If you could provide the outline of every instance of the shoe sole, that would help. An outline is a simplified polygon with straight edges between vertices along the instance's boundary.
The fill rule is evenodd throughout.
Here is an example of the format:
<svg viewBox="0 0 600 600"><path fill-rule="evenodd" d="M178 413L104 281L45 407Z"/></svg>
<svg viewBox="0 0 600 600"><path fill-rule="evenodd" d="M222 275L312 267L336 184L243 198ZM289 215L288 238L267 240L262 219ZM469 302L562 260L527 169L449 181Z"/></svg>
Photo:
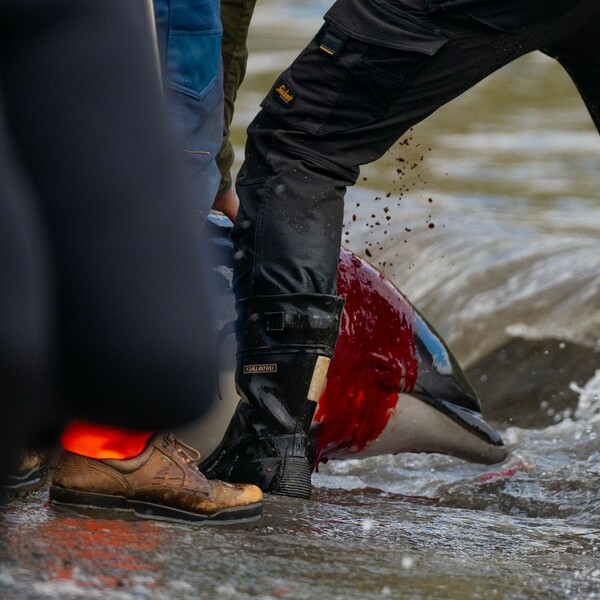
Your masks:
<svg viewBox="0 0 600 600"><path fill-rule="evenodd" d="M8 481L3 487L4 494L15 497L21 496L25 496L30 493L42 489L47 482L49 471L49 465L45 464L38 467L35 467L25 474L21 475L8 475Z"/></svg>
<svg viewBox="0 0 600 600"><path fill-rule="evenodd" d="M85 492L63 488L51 485L49 496L52 505L60 508L64 508L84 515L100 517L110 515L123 517L132 515L141 519L147 519L189 524L190 523L222 527L251 525L262 518L262 502L252 504L241 507L226 508L212 514L202 514L148 502L131 500L121 496Z"/></svg>

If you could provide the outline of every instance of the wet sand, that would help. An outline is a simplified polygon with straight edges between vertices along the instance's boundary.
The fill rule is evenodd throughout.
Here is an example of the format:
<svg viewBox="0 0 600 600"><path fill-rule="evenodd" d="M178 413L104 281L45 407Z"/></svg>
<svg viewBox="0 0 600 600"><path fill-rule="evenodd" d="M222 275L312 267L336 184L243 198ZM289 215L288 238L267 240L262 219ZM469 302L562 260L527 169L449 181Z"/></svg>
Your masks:
<svg viewBox="0 0 600 600"><path fill-rule="evenodd" d="M557 520L550 531L540 520L506 516L500 521L495 514L448 506L432 498L411 498L372 489L351 491L319 489L311 502L272 497L267 499L264 522L251 531L230 531L158 522L92 519L54 511L48 507L46 491L11 503L2 510L3 539L0 545L0 598L102 598L129 599L198 598L207 599L252 598L344 599L351 598L453 599L478 598L550 599L558 598L600 599L600 576L597 540L584 528L566 531ZM477 484L482 493L498 487L503 475L494 480L482 480ZM513 535L514 527L527 531L527 541Z"/></svg>

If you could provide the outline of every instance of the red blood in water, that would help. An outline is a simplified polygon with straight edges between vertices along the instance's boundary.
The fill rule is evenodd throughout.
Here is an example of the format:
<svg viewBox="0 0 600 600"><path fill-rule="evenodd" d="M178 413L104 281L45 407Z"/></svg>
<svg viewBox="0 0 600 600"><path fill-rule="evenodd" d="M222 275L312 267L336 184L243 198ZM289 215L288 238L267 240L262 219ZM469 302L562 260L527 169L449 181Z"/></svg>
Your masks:
<svg viewBox="0 0 600 600"><path fill-rule="evenodd" d="M346 449L360 450L379 436L384 429L397 404L399 392L412 392L417 376L417 363L413 334L414 312L411 305L385 277L367 263L349 252L342 250L338 270L338 292L346 301L340 334L328 375L326 388L319 402L314 421L320 424L317 437L317 457L327 459Z"/></svg>

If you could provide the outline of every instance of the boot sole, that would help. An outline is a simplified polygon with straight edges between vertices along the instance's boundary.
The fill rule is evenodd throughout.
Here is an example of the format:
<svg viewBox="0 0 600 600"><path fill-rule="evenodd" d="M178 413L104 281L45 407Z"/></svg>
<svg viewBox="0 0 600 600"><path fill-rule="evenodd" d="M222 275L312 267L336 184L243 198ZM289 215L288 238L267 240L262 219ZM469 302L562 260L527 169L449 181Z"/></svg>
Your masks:
<svg viewBox="0 0 600 600"><path fill-rule="evenodd" d="M307 459L302 457L285 457L282 462L281 473L273 485L269 493L279 495L304 499L310 499L311 493L311 470Z"/></svg>
<svg viewBox="0 0 600 600"><path fill-rule="evenodd" d="M195 523L203 525L224 527L250 525L261 519L263 506L262 502L239 507L226 508L211 514L202 514L148 502L133 500L120 496L71 490L51 485L49 497L53 506L66 509L89 516L105 516L110 515L122 517L132 515L137 518L182 523Z"/></svg>
<svg viewBox="0 0 600 600"><path fill-rule="evenodd" d="M308 460L303 457L272 457L251 461L237 461L232 471L202 471L212 478L235 483L252 483L261 488L264 493L310 500L312 490L311 481L311 469Z"/></svg>

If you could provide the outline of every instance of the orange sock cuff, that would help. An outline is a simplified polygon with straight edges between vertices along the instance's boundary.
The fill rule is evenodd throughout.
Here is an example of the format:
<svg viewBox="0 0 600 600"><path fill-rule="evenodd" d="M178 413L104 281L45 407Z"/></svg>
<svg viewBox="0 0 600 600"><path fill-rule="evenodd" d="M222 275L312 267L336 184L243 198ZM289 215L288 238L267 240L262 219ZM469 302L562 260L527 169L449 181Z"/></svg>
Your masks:
<svg viewBox="0 0 600 600"><path fill-rule="evenodd" d="M94 459L129 459L140 455L145 449L154 432L144 432L134 431L81 421L73 421L67 425L61 436L61 443L64 449L70 452Z"/></svg>

